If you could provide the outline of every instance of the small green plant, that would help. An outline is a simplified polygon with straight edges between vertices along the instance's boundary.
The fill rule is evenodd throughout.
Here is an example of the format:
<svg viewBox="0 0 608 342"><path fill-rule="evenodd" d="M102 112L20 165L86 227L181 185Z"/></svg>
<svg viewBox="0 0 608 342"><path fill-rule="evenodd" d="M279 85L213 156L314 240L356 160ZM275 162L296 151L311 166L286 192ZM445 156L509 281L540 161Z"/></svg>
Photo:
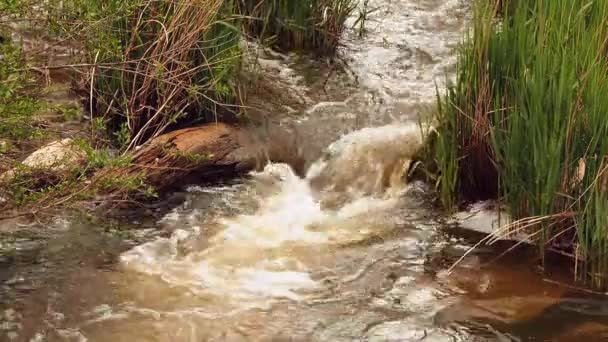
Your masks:
<svg viewBox="0 0 608 342"><path fill-rule="evenodd" d="M9 42L0 45L0 130L0 137L17 141L29 139L44 133L32 124L33 116L41 105L39 101L35 99L34 85L34 81L31 75L23 70L25 65L24 57L20 48Z"/></svg>
<svg viewBox="0 0 608 342"><path fill-rule="evenodd" d="M111 191L118 189L123 193L138 199L153 199L157 197L156 190L145 182L145 173L137 173L119 177L110 173L101 173L101 177L94 177L101 170L126 168L132 165L132 155L119 155L113 150L107 147L94 148L89 141L78 137L73 143L73 149L83 152L86 157L83 163L75 165L68 169L60 167L66 163L62 161L55 162L54 167L34 168L18 163L14 165L11 171L0 180L0 196L6 200L2 206L12 208L32 208L45 205L51 208L56 203L60 204L67 203L66 199L88 201L98 196L102 196Z"/></svg>
<svg viewBox="0 0 608 342"><path fill-rule="evenodd" d="M23 15L23 13L27 12L31 9L31 5L32 5L31 1L23 0L2 0L0 3L0 13L7 15Z"/></svg>
<svg viewBox="0 0 608 342"><path fill-rule="evenodd" d="M172 143L168 143L163 145L161 149L164 155L186 160L190 164L195 165L199 165L213 158L213 154L200 153L190 152L186 152L176 149Z"/></svg>
<svg viewBox="0 0 608 342"><path fill-rule="evenodd" d="M81 106L71 104L69 105L60 104L52 106L53 111L63 116L65 121L75 121L81 119L83 114L83 110Z"/></svg>
<svg viewBox="0 0 608 342"><path fill-rule="evenodd" d="M116 140L117 144L120 148L125 148L129 145L131 138L131 133L129 129L127 122L123 122L120 126L120 128L114 132L113 133L114 136Z"/></svg>
<svg viewBox="0 0 608 342"><path fill-rule="evenodd" d="M96 190L102 193L107 193L120 188L120 192L125 193L131 198L151 200L150 199L158 198L158 194L155 188L146 183L146 174L142 172L137 174L128 175L123 177L116 177L110 174L104 175L96 180L95 185Z"/></svg>

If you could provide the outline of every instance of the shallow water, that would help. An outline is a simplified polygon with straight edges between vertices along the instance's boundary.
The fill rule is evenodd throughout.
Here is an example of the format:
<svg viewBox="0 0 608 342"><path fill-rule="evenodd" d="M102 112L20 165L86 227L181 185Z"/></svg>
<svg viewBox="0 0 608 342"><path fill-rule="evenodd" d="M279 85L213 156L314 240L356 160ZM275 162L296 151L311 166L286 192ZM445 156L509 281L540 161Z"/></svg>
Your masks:
<svg viewBox="0 0 608 342"><path fill-rule="evenodd" d="M17 227L21 233L3 239L0 261L0 341L468 341L563 341L608 339L608 301L570 287L568 273L555 269L543 276L533 251L523 248L496 259L511 246L507 243L478 249L464 258L449 274L448 269L477 241L446 226L434 206L430 186L420 183L404 184L402 176L423 140L415 122L434 101L435 82L441 87L454 62L453 51L467 25L468 3L451 0L375 0L369 5L381 7L370 19L363 39L349 31L343 53L351 70L326 77L316 63L291 56L280 56L266 63L280 69L308 108L304 113L278 113L281 123L295 128L304 138L300 147L309 159L306 176L297 176L287 164L273 164L241 180L215 187L189 187L186 202L156 222L134 222L132 227L116 227L67 218L46 227Z"/></svg>

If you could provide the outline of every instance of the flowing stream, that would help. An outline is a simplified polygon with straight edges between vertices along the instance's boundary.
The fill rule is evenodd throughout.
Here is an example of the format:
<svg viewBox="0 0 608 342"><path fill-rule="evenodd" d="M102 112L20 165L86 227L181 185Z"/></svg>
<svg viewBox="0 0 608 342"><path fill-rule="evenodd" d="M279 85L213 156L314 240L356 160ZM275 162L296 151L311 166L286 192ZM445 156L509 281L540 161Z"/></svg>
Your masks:
<svg viewBox="0 0 608 342"><path fill-rule="evenodd" d="M25 232L2 240L3 248L13 247L13 252L0 255L0 340L5 341L382 341L541 341L608 340L608 304L603 297L579 291L569 284L570 276L559 270L540 270L534 252L524 247L503 255L511 244L482 247L467 255L450 273L449 269L479 238L447 226L433 204L433 193L427 184L403 182L412 156L424 142L416 120L432 107L437 86L442 87L454 66L454 50L466 30L470 3L459 0L371 0L368 6L380 8L368 20L366 33L360 38L354 30L347 32L342 52L351 70L324 74L318 63L303 61L299 57L278 55L263 62L279 71L308 108L302 113L288 113L278 118L281 124L295 128L303 137L300 148L308 158L305 175L299 176L287 164L271 164L245 178L224 184L189 188L186 202L156 222L134 222L134 227L108 227L63 217L48 227L18 227Z"/></svg>

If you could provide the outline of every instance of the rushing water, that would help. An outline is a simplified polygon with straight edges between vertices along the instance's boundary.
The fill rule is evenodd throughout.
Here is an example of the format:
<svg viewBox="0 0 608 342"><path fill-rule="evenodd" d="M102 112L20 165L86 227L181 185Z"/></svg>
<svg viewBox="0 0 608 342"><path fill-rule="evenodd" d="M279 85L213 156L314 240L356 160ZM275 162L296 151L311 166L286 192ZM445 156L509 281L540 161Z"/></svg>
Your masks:
<svg viewBox="0 0 608 342"><path fill-rule="evenodd" d="M467 23L468 4L454 0L376 0L369 3L381 9L372 16L363 39L350 31L344 51L352 76L338 73L325 82L326 96L313 89L322 77L313 70L315 64L284 56L266 62L275 65L301 95L308 109L302 114L284 116L280 124L290 125L307 138L299 148L310 151L306 175L299 177L285 164L269 164L265 169L237 182L209 187L190 187L186 202L157 222L136 224L135 230L62 220L48 227L18 228L28 234L3 240L4 247L15 246L14 252L0 257L0 340L15 341L501 341L570 341L585 338L591 341L608 339L608 304L601 298L584 294L565 285L569 279L559 271L542 277L533 253L523 249L496 259L509 245L478 249L464 258L451 273L447 271L475 241L450 232L432 206L432 193L425 184L402 182L411 157L424 141L415 120L433 100L436 82L441 85L454 62L452 48L457 44Z"/></svg>

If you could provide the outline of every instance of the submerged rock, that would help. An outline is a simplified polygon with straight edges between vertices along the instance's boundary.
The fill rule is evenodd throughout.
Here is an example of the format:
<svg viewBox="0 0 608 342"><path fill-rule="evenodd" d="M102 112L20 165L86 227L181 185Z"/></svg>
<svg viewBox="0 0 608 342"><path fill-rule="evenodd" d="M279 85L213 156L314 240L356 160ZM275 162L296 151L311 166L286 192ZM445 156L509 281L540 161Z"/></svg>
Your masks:
<svg viewBox="0 0 608 342"><path fill-rule="evenodd" d="M480 299L464 299L439 311L434 318L436 324L440 326L448 326L457 323L472 329L483 329L498 336L513 337L504 341L520 340L563 341L585 340L586 337L596 341L605 340L608 335L605 322L595 320L594 317L604 317L606 304L601 300L588 298L573 298L536 294L525 296L502 296L498 298Z"/></svg>

